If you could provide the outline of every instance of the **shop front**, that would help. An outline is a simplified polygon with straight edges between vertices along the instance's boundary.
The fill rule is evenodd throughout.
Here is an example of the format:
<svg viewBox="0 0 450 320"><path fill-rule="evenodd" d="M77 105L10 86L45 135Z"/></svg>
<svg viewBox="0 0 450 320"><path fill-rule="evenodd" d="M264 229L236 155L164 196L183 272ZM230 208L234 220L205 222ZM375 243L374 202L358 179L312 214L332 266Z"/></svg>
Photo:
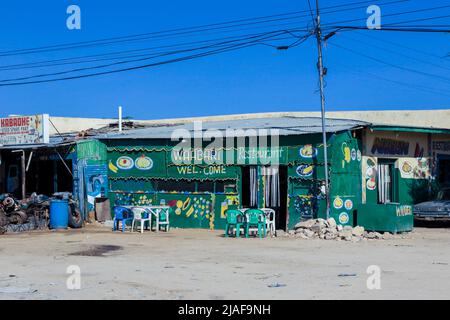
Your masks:
<svg viewBox="0 0 450 320"><path fill-rule="evenodd" d="M280 136L278 148L259 148L246 144L240 147L225 148L212 151L200 144L200 148L192 148L189 155L174 153L174 145L169 139L128 139L124 136L118 136L113 139L101 139L107 149L108 183L108 192L112 207L116 205L167 205L171 207L171 224L175 227L224 229L226 223L225 210L232 208L273 208L276 213L276 228L285 230L293 228L298 221L319 217L326 218L326 197L323 188L325 182L324 159L324 149L320 132ZM330 213L341 225L353 225L360 198L360 166L361 160L360 141L352 129L328 134L330 186L330 195L336 205L332 208ZM189 160L186 163L178 163L177 159Z"/></svg>
<svg viewBox="0 0 450 320"><path fill-rule="evenodd" d="M71 170L74 157L74 143L59 137L49 137L49 117L46 113L42 115L17 116L0 119L0 193L7 193L18 199L24 199L32 193L50 195L59 191L67 191L72 192L73 183Z"/></svg>
<svg viewBox="0 0 450 320"><path fill-rule="evenodd" d="M447 171L448 167L446 145L450 136L444 134L447 130L400 127L373 126L364 130L363 137L363 150L361 170L362 178L361 184L362 188L361 209L358 218L359 223L369 229L394 232L409 231L413 229L413 205L427 200L433 197L440 185L448 181Z"/></svg>

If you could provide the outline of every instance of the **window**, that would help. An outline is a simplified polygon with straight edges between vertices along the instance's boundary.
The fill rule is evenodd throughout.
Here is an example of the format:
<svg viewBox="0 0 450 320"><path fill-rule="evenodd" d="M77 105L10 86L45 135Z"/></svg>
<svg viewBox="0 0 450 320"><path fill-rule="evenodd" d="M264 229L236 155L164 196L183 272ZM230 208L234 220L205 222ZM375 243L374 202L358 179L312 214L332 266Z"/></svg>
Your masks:
<svg viewBox="0 0 450 320"><path fill-rule="evenodd" d="M236 182L235 180L221 180L215 182L215 192L218 193L237 193L237 189Z"/></svg>
<svg viewBox="0 0 450 320"><path fill-rule="evenodd" d="M397 187L394 175L394 162L390 160L379 159L378 162L377 173L378 177L378 203L389 203L397 201L396 196L396 189Z"/></svg>
<svg viewBox="0 0 450 320"><path fill-rule="evenodd" d="M195 192L195 182L193 181L177 180L158 180L157 185L157 191L162 192Z"/></svg>
<svg viewBox="0 0 450 320"><path fill-rule="evenodd" d="M214 191L214 181L205 180L203 181L198 181L197 184L197 191L200 192L204 192L213 193Z"/></svg>

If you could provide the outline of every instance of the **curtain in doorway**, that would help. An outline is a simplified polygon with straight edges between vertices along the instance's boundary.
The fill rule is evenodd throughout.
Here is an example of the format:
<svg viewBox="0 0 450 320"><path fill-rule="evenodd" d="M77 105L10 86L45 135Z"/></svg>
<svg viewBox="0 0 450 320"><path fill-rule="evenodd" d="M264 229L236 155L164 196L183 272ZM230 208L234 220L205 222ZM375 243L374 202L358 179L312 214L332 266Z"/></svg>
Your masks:
<svg viewBox="0 0 450 320"><path fill-rule="evenodd" d="M280 207L280 180L278 167L273 167L267 166L262 168L263 170L263 174L265 177L264 198L265 200L264 206L269 208L270 207Z"/></svg>
<svg viewBox="0 0 450 320"><path fill-rule="evenodd" d="M257 202L258 196L258 176L257 167L252 165L249 169L250 173L250 207L256 207L258 206Z"/></svg>
<svg viewBox="0 0 450 320"><path fill-rule="evenodd" d="M391 180L391 174L389 165L385 164L379 164L378 167L378 193L379 203L388 203L392 201L391 196L391 187L392 189Z"/></svg>

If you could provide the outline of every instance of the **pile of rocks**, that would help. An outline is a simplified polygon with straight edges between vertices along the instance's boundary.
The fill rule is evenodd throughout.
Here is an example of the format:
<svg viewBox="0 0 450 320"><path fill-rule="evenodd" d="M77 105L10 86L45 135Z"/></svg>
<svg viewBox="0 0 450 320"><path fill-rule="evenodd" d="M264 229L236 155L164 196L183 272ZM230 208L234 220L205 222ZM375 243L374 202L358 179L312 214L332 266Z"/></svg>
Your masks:
<svg viewBox="0 0 450 320"><path fill-rule="evenodd" d="M389 239L394 236L387 232L383 234L376 232L366 232L363 227L359 226L354 227L337 225L337 224L334 218L324 219L319 218L300 222L295 225L294 230L290 230L286 235L288 236L306 239L315 239L313 238L328 240L342 240L355 242L367 239Z"/></svg>

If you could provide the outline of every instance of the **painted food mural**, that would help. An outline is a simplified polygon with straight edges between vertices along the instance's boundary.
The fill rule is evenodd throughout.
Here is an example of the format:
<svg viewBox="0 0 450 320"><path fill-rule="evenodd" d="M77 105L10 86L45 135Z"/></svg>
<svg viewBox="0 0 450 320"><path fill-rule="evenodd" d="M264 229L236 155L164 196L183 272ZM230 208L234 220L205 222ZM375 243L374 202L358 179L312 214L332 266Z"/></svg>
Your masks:
<svg viewBox="0 0 450 320"><path fill-rule="evenodd" d="M134 167L134 161L131 157L127 156L122 156L118 158L116 162L116 166L120 169L124 170L128 170Z"/></svg>
<svg viewBox="0 0 450 320"><path fill-rule="evenodd" d="M167 204L170 206L177 216L183 216L187 218L191 218L203 220L205 219L209 220L210 228L214 229L214 215L212 211L212 202L210 198L200 194L198 195L191 195L187 196L184 200L180 199L176 200L170 200Z"/></svg>
<svg viewBox="0 0 450 320"><path fill-rule="evenodd" d="M170 214L170 220L172 225L176 226L177 221L176 217L184 218L190 221L199 221L190 224L193 226L198 226L202 221L206 221L206 223L210 228L214 229L214 214L212 208L212 199L210 195L197 194L187 195L166 194L166 195L161 194L157 195L158 201L155 194L147 193L115 193L115 205L143 206L156 205L166 205L171 207ZM178 222L182 225L183 223L178 218Z"/></svg>
<svg viewBox="0 0 450 320"><path fill-rule="evenodd" d="M298 176L303 177L309 177L313 174L314 170L314 165L310 165L304 164L303 165L299 165L296 169L296 172Z"/></svg>
<svg viewBox="0 0 450 320"><path fill-rule="evenodd" d="M317 156L317 149L310 144L306 144L308 145L304 145L301 149L300 147L299 153L302 158L313 158Z"/></svg>
<svg viewBox="0 0 450 320"><path fill-rule="evenodd" d="M136 159L135 162L135 167L140 170L149 170L153 167L153 163L152 159L147 156L143 155L142 155Z"/></svg>
<svg viewBox="0 0 450 320"><path fill-rule="evenodd" d="M339 214L339 218L338 219L340 224L347 224L349 221L349 217L348 213L344 212L343 212Z"/></svg>
<svg viewBox="0 0 450 320"><path fill-rule="evenodd" d="M317 200L314 196L296 195L294 201L294 207L295 211L299 214L301 220L302 219L308 219L313 217L314 213L317 209Z"/></svg>
<svg viewBox="0 0 450 320"><path fill-rule="evenodd" d="M338 196L334 199L333 204L334 208L337 209L341 209L343 207L344 203L344 201Z"/></svg>
<svg viewBox="0 0 450 320"><path fill-rule="evenodd" d="M366 188L369 190L375 190L376 188L376 172L377 174L376 166L376 162L374 158L372 158L368 157L366 161L366 170L365 174L366 184Z"/></svg>
<svg viewBox="0 0 450 320"><path fill-rule="evenodd" d="M402 178L411 179L425 179L429 177L430 173L429 162L427 158L399 158L397 164Z"/></svg>

